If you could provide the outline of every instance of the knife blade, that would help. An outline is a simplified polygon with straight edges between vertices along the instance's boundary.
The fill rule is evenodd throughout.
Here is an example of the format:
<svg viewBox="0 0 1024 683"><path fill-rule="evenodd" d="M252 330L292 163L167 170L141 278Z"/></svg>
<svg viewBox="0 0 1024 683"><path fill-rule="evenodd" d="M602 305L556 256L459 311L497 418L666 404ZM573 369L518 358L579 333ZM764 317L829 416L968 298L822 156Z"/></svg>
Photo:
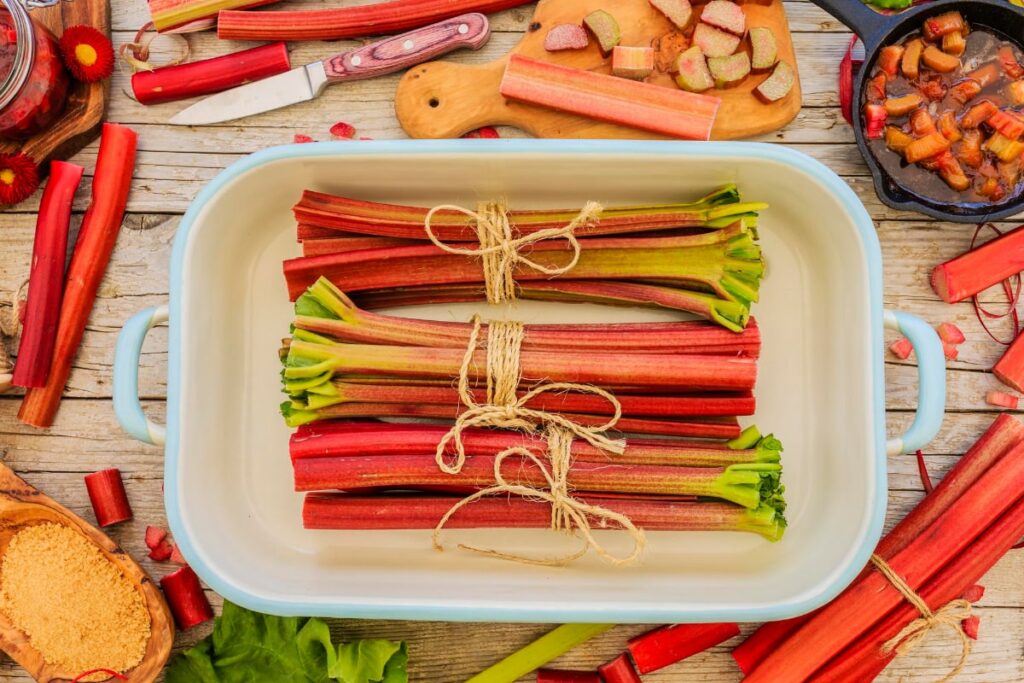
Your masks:
<svg viewBox="0 0 1024 683"><path fill-rule="evenodd" d="M285 73L234 88L208 97L176 114L168 122L175 125L202 125L232 120L269 111L316 98L330 85L341 82L365 79L396 72L463 47L477 50L489 40L490 30L487 18L481 13L470 13L378 41L356 49L337 54L324 60L293 69Z"/></svg>

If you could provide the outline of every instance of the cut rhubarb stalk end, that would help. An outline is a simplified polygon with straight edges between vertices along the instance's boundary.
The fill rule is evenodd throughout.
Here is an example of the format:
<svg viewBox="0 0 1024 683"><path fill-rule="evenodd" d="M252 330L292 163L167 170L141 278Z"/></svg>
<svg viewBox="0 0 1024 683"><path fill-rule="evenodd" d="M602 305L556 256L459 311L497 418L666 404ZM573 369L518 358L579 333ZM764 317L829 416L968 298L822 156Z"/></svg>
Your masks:
<svg viewBox="0 0 1024 683"><path fill-rule="evenodd" d="M744 51L727 57L713 57L708 59L708 66L717 88L726 88L734 86L740 83L750 74L751 66L749 55Z"/></svg>
<svg viewBox="0 0 1024 683"><path fill-rule="evenodd" d="M604 683L642 683L641 679L628 654L623 654L613 660L599 667L599 673L601 678Z"/></svg>
<svg viewBox="0 0 1024 683"><path fill-rule="evenodd" d="M210 620L215 616L201 585L198 577L190 567L185 566L160 579L160 583L179 629L186 630Z"/></svg>
<svg viewBox="0 0 1024 683"><path fill-rule="evenodd" d="M1011 410L1016 410L1019 405L1019 398L1005 392L999 391L989 391L986 395L985 400L988 405L1004 408Z"/></svg>
<svg viewBox="0 0 1024 683"><path fill-rule="evenodd" d="M96 516L97 522L100 527L105 527L132 519L133 514L125 490L120 471L116 467L86 475L84 478L89 498Z"/></svg>
<svg viewBox="0 0 1024 683"><path fill-rule="evenodd" d="M692 38L693 45L698 46L706 57L726 57L735 53L739 46L741 41L740 37L705 23L698 23L694 31Z"/></svg>
<svg viewBox="0 0 1024 683"><path fill-rule="evenodd" d="M972 615L966 619L962 620L961 625L966 635L973 640L979 640L980 617L976 615Z"/></svg>
<svg viewBox="0 0 1024 683"><path fill-rule="evenodd" d="M676 63L676 83L684 90L697 93L705 91L714 87L714 79L708 67L707 61L699 46L693 45L680 54Z"/></svg>
<svg viewBox="0 0 1024 683"><path fill-rule="evenodd" d="M937 331L941 340L946 343L956 345L963 343L966 339L964 334L959 327L952 323L944 322L937 327Z"/></svg>
<svg viewBox="0 0 1024 683"><path fill-rule="evenodd" d="M943 351L944 355L947 360L957 360L959 352L958 348L954 345L948 343L942 342Z"/></svg>
<svg viewBox="0 0 1024 683"><path fill-rule="evenodd" d="M679 29L685 29L689 24L692 14L692 7L689 0L649 0L652 7L660 12Z"/></svg>
<svg viewBox="0 0 1024 683"><path fill-rule="evenodd" d="M762 100L769 103L777 101L789 94L793 87L796 80L796 73L788 62L779 60L771 75L757 87L755 91Z"/></svg>
<svg viewBox="0 0 1024 683"><path fill-rule="evenodd" d="M674 664L741 634L738 625L733 623L720 623L718 624L681 624L662 627L633 638L628 641L628 649L639 673L648 674Z"/></svg>
<svg viewBox="0 0 1024 683"><path fill-rule="evenodd" d="M160 562L165 562L169 560L176 547L166 538L150 549L148 556L152 560Z"/></svg>
<svg viewBox="0 0 1024 683"><path fill-rule="evenodd" d="M654 49L650 47L637 47L615 46L612 52L612 72L614 76L638 80L642 80L652 73L654 69Z"/></svg>
<svg viewBox="0 0 1024 683"><path fill-rule="evenodd" d="M913 354L913 346L909 339L905 338L901 338L889 346L889 349L891 353L901 360L906 360Z"/></svg>
<svg viewBox="0 0 1024 683"><path fill-rule="evenodd" d="M594 36L602 53L606 56L610 54L615 46L621 42L621 29L615 18L605 10L595 10L583 18L583 24Z"/></svg>
<svg viewBox="0 0 1024 683"><path fill-rule="evenodd" d="M972 604L980 601L983 597L985 593L985 587L979 584L974 584L962 593L962 599L966 600Z"/></svg>
<svg viewBox="0 0 1024 683"><path fill-rule="evenodd" d="M589 38L586 30L578 24L560 24L551 28L545 36L544 45L545 50L552 52L568 50L578 50L586 48L589 44Z"/></svg>
<svg viewBox="0 0 1024 683"><path fill-rule="evenodd" d="M774 33L767 27L751 27L749 37L752 52L751 61L752 69L756 71L766 71L772 68L778 60L777 45Z"/></svg>
<svg viewBox="0 0 1024 683"><path fill-rule="evenodd" d="M157 548L166 539L168 534L167 531L162 528L154 526L147 526L145 532L145 545L151 550Z"/></svg>
<svg viewBox="0 0 1024 683"><path fill-rule="evenodd" d="M746 17L742 6L731 0L712 0L705 5L700 18L701 22L726 31L736 36L742 37L746 32Z"/></svg>
<svg viewBox="0 0 1024 683"><path fill-rule="evenodd" d="M332 125L329 131L333 137L343 139L353 139L356 135L356 128L352 125L348 123L340 121Z"/></svg>

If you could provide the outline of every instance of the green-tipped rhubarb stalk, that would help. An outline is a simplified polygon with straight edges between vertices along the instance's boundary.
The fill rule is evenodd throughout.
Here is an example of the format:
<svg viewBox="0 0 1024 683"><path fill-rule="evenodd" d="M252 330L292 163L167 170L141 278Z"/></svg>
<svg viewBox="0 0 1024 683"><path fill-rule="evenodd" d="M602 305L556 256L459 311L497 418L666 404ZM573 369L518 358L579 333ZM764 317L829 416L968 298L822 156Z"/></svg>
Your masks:
<svg viewBox="0 0 1024 683"><path fill-rule="evenodd" d="M697 321L659 323L582 324L562 325L526 325L522 349L527 350L560 350L570 346L580 350L635 352L658 352L759 356L761 334L753 321L738 335L715 325ZM293 328L315 333L341 342L455 348L465 348L473 328L472 324L422 320L383 315L358 308L349 297L322 276L296 300ZM483 325L480 331L481 344L487 339L488 325Z"/></svg>
<svg viewBox="0 0 1024 683"><path fill-rule="evenodd" d="M724 468L637 465L575 460L570 467L567 480L571 489L578 492L683 496L693 496L725 500L753 510L766 503L780 509L784 506L780 481L781 464L764 462L732 465ZM495 456L469 456L458 474L449 474L441 470L432 454L415 456L355 456L331 458L305 458L293 460L296 491L384 489L452 489L483 488L494 484ZM504 461L502 470L508 480L528 486L544 486L546 481L539 467L531 461L509 458Z"/></svg>
<svg viewBox="0 0 1024 683"><path fill-rule="evenodd" d="M713 293L719 298L746 306L757 300L759 283L764 271L760 250L749 231L738 222L726 228L698 235L641 238L612 237L587 240L571 273L572 279L611 281L637 281ZM322 275L348 293L425 285L475 284L482 287L483 271L478 261L459 254L449 254L430 244L419 246L364 250L325 256L295 258L284 263L284 270L291 299L296 299ZM529 258L545 266L558 267L572 257L563 242L547 241L532 245ZM550 275L522 266L514 268L513 277L520 283L549 280Z"/></svg>
<svg viewBox="0 0 1024 683"><path fill-rule="evenodd" d="M693 202L676 204L641 206L606 207L596 224L580 227L575 234L582 237L655 231L678 228L722 228L739 220L749 227L756 225L757 212L767 208L766 204L758 202L742 203L736 186L730 183ZM428 239L423 227L429 208L386 204L306 191L293 209L297 221L302 224L358 234L419 240ZM578 209L514 210L509 212L510 221L519 234L523 235L549 228L560 228L572 221L578 213ZM431 221L432 228L440 240L447 242L475 242L475 234L466 215L452 210L436 211Z"/></svg>
<svg viewBox="0 0 1024 683"><path fill-rule="evenodd" d="M636 497L614 498L589 495L582 498L586 503L600 506L625 515L640 528L651 531L732 531L756 533L773 542L782 538L786 524L782 512L767 504L753 509L717 502L685 502ZM311 493L306 496L303 509L304 528L311 529L379 530L384 529L432 529L446 513L459 499L442 496L413 496L405 495L367 496L333 493ZM547 528L551 524L550 504L519 498L502 496L481 499L460 509L446 524L448 529L485 528ZM593 519L592 523L597 527L601 520Z"/></svg>

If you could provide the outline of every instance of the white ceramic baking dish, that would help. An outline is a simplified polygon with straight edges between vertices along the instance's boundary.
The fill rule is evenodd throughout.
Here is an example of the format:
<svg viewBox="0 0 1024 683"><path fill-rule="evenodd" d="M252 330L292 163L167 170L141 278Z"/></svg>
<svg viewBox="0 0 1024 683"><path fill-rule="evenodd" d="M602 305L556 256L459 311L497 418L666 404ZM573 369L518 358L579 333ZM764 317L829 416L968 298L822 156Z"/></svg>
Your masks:
<svg viewBox="0 0 1024 683"><path fill-rule="evenodd" d="M165 429L146 420L137 398L137 362L146 330L170 317L165 496L170 527L192 566L219 594L249 607L278 614L458 620L660 622L749 621L779 619L810 610L836 595L860 571L879 536L886 507L886 454L922 447L938 429L944 405L943 357L935 332L914 317L882 311L880 251L871 221L853 192L827 168L798 152L766 144L566 141L333 142L275 148L247 157L223 172L200 193L179 227L173 254L169 307L144 310L124 326L115 361L115 407L126 430L144 441L164 443ZM759 229L769 269L755 313L765 337L755 422L783 439L789 527L784 540L774 544L745 534L652 532L642 566L616 570L593 558L559 570L493 560L454 550L457 541L501 543L503 548L551 552L567 547L564 537L542 530L446 531L450 551L433 552L428 531L331 532L303 530L300 515L302 496L292 491L286 428L277 413L279 384L277 349L291 319L280 262L298 253L290 208L304 188L420 205L453 202L473 206L478 198L504 197L516 207L571 206L592 199L611 204L666 202L697 196L728 181L737 182L745 198L768 201ZM882 325L898 327L914 342L921 369L921 399L917 418L907 435L885 441ZM672 314L584 305L526 303L511 314L533 322L663 320ZM402 314L464 320L476 305L403 309ZM612 549L624 550L627 540L600 531Z"/></svg>

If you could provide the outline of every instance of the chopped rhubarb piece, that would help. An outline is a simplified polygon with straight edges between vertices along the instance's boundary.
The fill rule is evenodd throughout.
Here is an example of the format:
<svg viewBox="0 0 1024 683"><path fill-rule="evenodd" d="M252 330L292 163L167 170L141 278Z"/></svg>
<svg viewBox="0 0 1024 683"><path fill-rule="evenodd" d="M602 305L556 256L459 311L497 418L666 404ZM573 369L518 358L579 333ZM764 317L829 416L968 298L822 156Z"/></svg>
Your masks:
<svg viewBox="0 0 1024 683"><path fill-rule="evenodd" d="M994 83L1000 78L1000 72L999 68L995 62L989 62L980 66L968 74L968 78L977 82L983 89Z"/></svg>
<svg viewBox="0 0 1024 683"><path fill-rule="evenodd" d="M299 144L312 143L316 141L310 136L305 134L295 134L293 137L293 143Z"/></svg>
<svg viewBox="0 0 1024 683"><path fill-rule="evenodd" d="M506 98L549 107L609 122L648 130L677 138L708 140L721 101L719 98L691 93L539 61L513 54L509 60L500 87L501 94Z"/></svg>
<svg viewBox="0 0 1024 683"><path fill-rule="evenodd" d="M900 45L890 45L884 47L879 51L878 62L878 67L891 78L896 76L900 68L904 47Z"/></svg>
<svg viewBox="0 0 1024 683"><path fill-rule="evenodd" d="M692 8L689 0L649 0L650 4L667 18L677 27L681 29L686 28L690 20L692 13Z"/></svg>
<svg viewBox="0 0 1024 683"><path fill-rule="evenodd" d="M971 79L967 79L960 82L953 86L949 90L949 94L951 98L960 104L965 104L981 93L982 88L980 83Z"/></svg>
<svg viewBox="0 0 1024 683"><path fill-rule="evenodd" d="M956 152L957 157L961 163L972 168L977 168L981 166L983 161L983 156L981 147L982 143L982 135L979 130L974 129L962 132L962 139L958 145Z"/></svg>
<svg viewBox="0 0 1024 683"><path fill-rule="evenodd" d="M1009 187L1015 187L1019 179L1022 168L1021 163L1021 158L1019 157L1008 162L1001 162L997 163L997 170L1002 181Z"/></svg>
<svg viewBox="0 0 1024 683"><path fill-rule="evenodd" d="M651 74L654 68L654 49L650 47L637 47L615 46L612 53L612 73L616 76L638 80L642 80Z"/></svg>
<svg viewBox="0 0 1024 683"><path fill-rule="evenodd" d="M920 83L918 89L921 95L932 101L939 101L943 99L947 92L947 87L939 76L934 78L930 78Z"/></svg>
<svg viewBox="0 0 1024 683"><path fill-rule="evenodd" d="M1019 392L1024 392L1024 334L1020 334L1014 341L993 368L993 374L1003 383Z"/></svg>
<svg viewBox="0 0 1024 683"><path fill-rule="evenodd" d="M962 134L960 130L953 111L950 110L943 113L940 117L937 125L938 129L946 138L952 142L958 141L962 138Z"/></svg>
<svg viewBox="0 0 1024 683"><path fill-rule="evenodd" d="M987 392L985 399L986 403L993 406L1014 410L1018 408L1019 402L1019 398L1005 392L995 390Z"/></svg>
<svg viewBox="0 0 1024 683"><path fill-rule="evenodd" d="M901 338L892 344L889 349L893 354L902 360L905 360L909 358L913 351L913 346L909 339L905 338Z"/></svg>
<svg viewBox="0 0 1024 683"><path fill-rule="evenodd" d="M925 65L935 71L941 73L947 73L952 72L960 68L961 64L959 57L945 53L933 45L928 45L924 50L921 58Z"/></svg>
<svg viewBox="0 0 1024 683"><path fill-rule="evenodd" d="M599 673L604 683L642 683L641 679L627 654L623 654L613 660L599 667Z"/></svg>
<svg viewBox="0 0 1024 683"><path fill-rule="evenodd" d="M971 615L971 616L961 621L961 627L963 628L964 634L973 640L978 640L980 623L980 617L976 615Z"/></svg>
<svg viewBox="0 0 1024 683"><path fill-rule="evenodd" d="M914 138L897 127L889 125L885 127L885 138L886 146L893 151L902 154L908 145L914 141Z"/></svg>
<svg viewBox="0 0 1024 683"><path fill-rule="evenodd" d="M727 88L738 84L749 75L751 66L749 55L745 52L741 52L727 57L713 57L708 59L708 67L714 79L717 88Z"/></svg>
<svg viewBox="0 0 1024 683"><path fill-rule="evenodd" d="M920 106L923 101L922 97L916 93L912 93L899 97L886 99L883 104L888 115L896 117L903 116L909 113Z"/></svg>
<svg viewBox="0 0 1024 683"><path fill-rule="evenodd" d="M677 72L676 81L681 89L691 92L702 92L714 87L714 81L703 53L699 47L694 45L679 55L677 63Z"/></svg>
<svg viewBox="0 0 1024 683"><path fill-rule="evenodd" d="M542 669L537 671L536 683L602 683L601 677L597 672L564 670Z"/></svg>
<svg viewBox="0 0 1024 683"><path fill-rule="evenodd" d="M882 137L887 119L887 113L884 106L876 104L865 104L864 110L865 120L865 134L868 139L877 139Z"/></svg>
<svg viewBox="0 0 1024 683"><path fill-rule="evenodd" d="M628 643L629 651L639 673L648 674L695 655L738 635L740 631L738 625L731 623L718 623L716 624L681 624L662 627L630 639Z"/></svg>
<svg viewBox="0 0 1024 683"><path fill-rule="evenodd" d="M165 538L159 542L156 546L151 548L148 555L153 561L163 562L167 561L171 556L175 548L173 544Z"/></svg>
<svg viewBox="0 0 1024 683"><path fill-rule="evenodd" d="M765 102L773 102L781 99L790 93L796 80L796 75L789 63L779 60L776 65L771 75L756 88L755 92Z"/></svg>
<svg viewBox="0 0 1024 683"><path fill-rule="evenodd" d="M935 132L916 140L906 147L904 155L908 163L916 163L920 161L934 157L949 149L951 144L941 133Z"/></svg>
<svg viewBox="0 0 1024 683"><path fill-rule="evenodd" d="M947 322L943 322L937 328L937 333L942 341L950 344L957 345L963 343L966 337L957 325Z"/></svg>
<svg viewBox="0 0 1024 683"><path fill-rule="evenodd" d="M877 103L886 99L887 95L886 87L888 78L884 72L879 71L873 78L869 79L865 87L869 101Z"/></svg>
<svg viewBox="0 0 1024 683"><path fill-rule="evenodd" d="M995 133L984 143L983 148L993 153L1003 162L1009 162L1019 157L1024 151L1024 142L1013 140L999 133Z"/></svg>
<svg viewBox="0 0 1024 683"><path fill-rule="evenodd" d="M544 49L550 52L584 49L589 45L589 39L587 31L581 25L565 23L554 26L547 32L544 42Z"/></svg>
<svg viewBox="0 0 1024 683"><path fill-rule="evenodd" d="M917 79L919 75L919 68L924 46L922 39L916 38L906 43L901 62L901 69L904 76L909 79Z"/></svg>
<svg viewBox="0 0 1024 683"><path fill-rule="evenodd" d="M926 108L922 108L912 112L909 118L911 129L914 135L919 136L925 136L936 132L937 130L935 122L933 118Z"/></svg>
<svg viewBox="0 0 1024 683"><path fill-rule="evenodd" d="M944 343L942 344L944 356L948 360L956 360L959 352L957 347L955 345Z"/></svg>
<svg viewBox="0 0 1024 683"><path fill-rule="evenodd" d="M996 131L1007 138L1014 140L1019 139L1024 133L1024 120L1019 115L1008 111L998 110L989 117L986 123Z"/></svg>
<svg viewBox="0 0 1024 683"><path fill-rule="evenodd" d="M1024 76L1024 69L1019 62L1012 47L1008 45L1005 45L1000 47L997 53L997 57L1000 65L1004 73L1011 79L1018 79Z"/></svg>
<svg viewBox="0 0 1024 683"><path fill-rule="evenodd" d="M1024 80L1018 80L1008 84L1006 91L1007 96L1013 105L1018 105L1024 104Z"/></svg>
<svg viewBox="0 0 1024 683"><path fill-rule="evenodd" d="M214 617L213 611L196 574L190 567L185 566L160 579L160 583L179 629L187 630L197 625L208 621Z"/></svg>
<svg viewBox="0 0 1024 683"><path fill-rule="evenodd" d="M184 566L188 564L181 552L179 548L176 544L172 544L171 552L168 559L173 563Z"/></svg>
<svg viewBox="0 0 1024 683"><path fill-rule="evenodd" d="M89 498L96 516L97 522L101 528L132 519L132 512L123 483L120 471L116 467L89 474L84 477Z"/></svg>
<svg viewBox="0 0 1024 683"><path fill-rule="evenodd" d="M147 526L145 532L145 545L151 550L159 546L167 537L167 531L160 527L152 526Z"/></svg>
<svg viewBox="0 0 1024 683"><path fill-rule="evenodd" d="M985 586L978 584L974 584L964 591L961 597L971 603L977 603L982 599L985 593Z"/></svg>
<svg viewBox="0 0 1024 683"><path fill-rule="evenodd" d="M967 190L971 186L971 182L964 172L961 165L950 151L946 150L934 158L940 177L953 189L959 191Z"/></svg>
<svg viewBox="0 0 1024 683"><path fill-rule="evenodd" d="M348 123L340 121L332 125L329 131L333 137L345 139L351 139L355 137L356 133L355 127Z"/></svg>
<svg viewBox="0 0 1024 683"><path fill-rule="evenodd" d="M999 200L1005 195L1005 191L997 178L988 176L977 190L978 194L988 198L994 202Z"/></svg>
<svg viewBox="0 0 1024 683"><path fill-rule="evenodd" d="M618 23L612 15L603 10L594 10L583 19L584 26L591 31L597 41L601 51L605 56L609 55L614 47L621 42L621 31Z"/></svg>
<svg viewBox="0 0 1024 683"><path fill-rule="evenodd" d="M994 114L998 111L998 107L994 103L989 100L984 100L972 106L962 117L960 122L961 127L967 129L976 128L989 119Z"/></svg>
<svg viewBox="0 0 1024 683"><path fill-rule="evenodd" d="M941 44L943 52L957 57L962 56L966 49L966 40L962 33L958 32L951 32L942 37Z"/></svg>
<svg viewBox="0 0 1024 683"><path fill-rule="evenodd" d="M706 57L725 57L734 54L742 41L740 37L704 23L698 23L692 36L693 44L698 46Z"/></svg>
<svg viewBox="0 0 1024 683"><path fill-rule="evenodd" d="M927 40L933 42L946 35L955 32L962 33L966 27L963 17L958 11L950 11L937 16L931 17L925 20L922 27L922 33Z"/></svg>
<svg viewBox="0 0 1024 683"><path fill-rule="evenodd" d="M704 23L726 31L736 36L743 36L746 32L746 17L742 7L731 0L712 0L705 5L699 20Z"/></svg>

